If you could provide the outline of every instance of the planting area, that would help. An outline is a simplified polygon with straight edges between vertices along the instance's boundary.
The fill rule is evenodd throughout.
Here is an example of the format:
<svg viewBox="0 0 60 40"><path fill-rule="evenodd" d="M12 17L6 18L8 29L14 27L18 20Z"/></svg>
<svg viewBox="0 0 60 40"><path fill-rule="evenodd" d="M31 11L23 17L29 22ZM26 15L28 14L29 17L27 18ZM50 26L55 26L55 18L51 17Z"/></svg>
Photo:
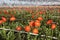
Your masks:
<svg viewBox="0 0 60 40"><path fill-rule="evenodd" d="M1 9L0 7L0 40L60 40L60 9L58 8L28 8L14 9L16 8L8 9L5 8Z"/></svg>

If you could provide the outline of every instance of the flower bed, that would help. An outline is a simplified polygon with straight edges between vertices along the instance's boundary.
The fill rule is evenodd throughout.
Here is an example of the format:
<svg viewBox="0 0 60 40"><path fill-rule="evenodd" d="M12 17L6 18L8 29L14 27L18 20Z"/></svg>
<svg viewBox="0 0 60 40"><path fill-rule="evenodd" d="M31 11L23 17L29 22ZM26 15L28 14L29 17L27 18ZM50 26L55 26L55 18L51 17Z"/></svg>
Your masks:
<svg viewBox="0 0 60 40"><path fill-rule="evenodd" d="M43 9L39 8L22 8L20 9L0 9L0 36L1 40L55 40L53 39L58 40L59 40L60 34L60 19L59 21L60 17L60 9L56 8L55 9L51 8L41 8Z"/></svg>

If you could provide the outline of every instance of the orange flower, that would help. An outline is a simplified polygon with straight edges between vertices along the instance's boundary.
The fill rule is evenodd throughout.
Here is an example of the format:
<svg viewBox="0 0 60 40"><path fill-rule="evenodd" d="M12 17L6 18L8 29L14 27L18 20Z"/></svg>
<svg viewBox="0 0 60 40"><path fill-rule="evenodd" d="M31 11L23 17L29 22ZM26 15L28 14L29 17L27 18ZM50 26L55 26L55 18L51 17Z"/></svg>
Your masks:
<svg viewBox="0 0 60 40"><path fill-rule="evenodd" d="M26 32L30 32L31 29L30 26L25 26L25 28L24 28Z"/></svg>
<svg viewBox="0 0 60 40"><path fill-rule="evenodd" d="M37 20L42 21L44 19L42 17L38 17Z"/></svg>
<svg viewBox="0 0 60 40"><path fill-rule="evenodd" d="M41 25L41 23L36 21L34 22L35 26L36 27L40 27Z"/></svg>
<svg viewBox="0 0 60 40"><path fill-rule="evenodd" d="M15 21L16 19L13 15L10 19L10 21Z"/></svg>
<svg viewBox="0 0 60 40"><path fill-rule="evenodd" d="M60 14L60 9L58 11Z"/></svg>
<svg viewBox="0 0 60 40"><path fill-rule="evenodd" d="M3 22L3 20L0 20L0 24L4 23Z"/></svg>
<svg viewBox="0 0 60 40"><path fill-rule="evenodd" d="M7 14L8 14L8 11L7 10L3 10L4 13Z"/></svg>
<svg viewBox="0 0 60 40"><path fill-rule="evenodd" d="M38 34L39 32L37 28L35 28L31 31L35 34Z"/></svg>
<svg viewBox="0 0 60 40"><path fill-rule="evenodd" d="M2 17L2 20L5 22L8 20L4 17Z"/></svg>
<svg viewBox="0 0 60 40"><path fill-rule="evenodd" d="M32 18L34 18L34 15L32 15Z"/></svg>
<svg viewBox="0 0 60 40"><path fill-rule="evenodd" d="M34 21L30 21L32 22L29 22L29 26L33 27L34 25Z"/></svg>
<svg viewBox="0 0 60 40"><path fill-rule="evenodd" d="M16 27L17 32L18 31L21 31L23 29L21 28L23 27L20 26Z"/></svg>
<svg viewBox="0 0 60 40"><path fill-rule="evenodd" d="M43 11L40 11L39 14L43 14Z"/></svg>
<svg viewBox="0 0 60 40"><path fill-rule="evenodd" d="M53 21L54 20L49 20L48 19L47 24L51 24Z"/></svg>
<svg viewBox="0 0 60 40"><path fill-rule="evenodd" d="M55 29L56 28L56 24L52 24L51 27L51 29Z"/></svg>

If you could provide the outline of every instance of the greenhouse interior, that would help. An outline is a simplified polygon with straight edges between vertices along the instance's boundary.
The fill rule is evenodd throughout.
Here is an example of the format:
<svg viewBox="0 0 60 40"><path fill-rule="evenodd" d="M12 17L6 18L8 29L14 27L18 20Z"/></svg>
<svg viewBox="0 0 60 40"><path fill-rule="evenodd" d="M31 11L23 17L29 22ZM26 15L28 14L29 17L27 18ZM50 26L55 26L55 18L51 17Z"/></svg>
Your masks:
<svg viewBox="0 0 60 40"><path fill-rule="evenodd" d="M0 0L0 40L60 40L60 0Z"/></svg>

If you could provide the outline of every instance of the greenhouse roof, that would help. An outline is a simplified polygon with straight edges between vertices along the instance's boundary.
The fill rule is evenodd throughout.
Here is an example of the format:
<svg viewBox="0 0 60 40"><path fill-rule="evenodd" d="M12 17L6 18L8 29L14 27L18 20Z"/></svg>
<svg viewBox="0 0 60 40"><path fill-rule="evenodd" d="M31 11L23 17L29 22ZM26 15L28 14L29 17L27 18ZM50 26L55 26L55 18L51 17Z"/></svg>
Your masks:
<svg viewBox="0 0 60 40"><path fill-rule="evenodd" d="M60 0L6 0L8 1L4 0L0 0L0 6L34 6L47 5L60 5Z"/></svg>

